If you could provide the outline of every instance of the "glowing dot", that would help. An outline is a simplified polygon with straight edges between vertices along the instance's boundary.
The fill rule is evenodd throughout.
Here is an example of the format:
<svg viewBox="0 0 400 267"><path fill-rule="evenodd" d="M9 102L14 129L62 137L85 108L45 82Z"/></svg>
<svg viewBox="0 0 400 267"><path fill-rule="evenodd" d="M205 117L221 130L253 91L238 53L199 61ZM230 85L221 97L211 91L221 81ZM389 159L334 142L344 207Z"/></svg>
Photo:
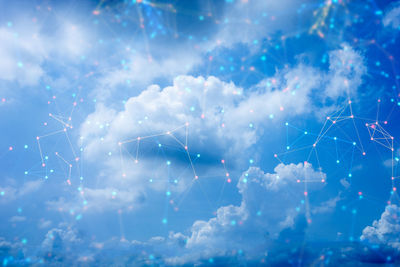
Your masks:
<svg viewBox="0 0 400 267"><path fill-rule="evenodd" d="M162 219L162 223L164 224L168 224L166 223L168 222L166 218Z"/></svg>
<svg viewBox="0 0 400 267"><path fill-rule="evenodd" d="M170 190L169 192L168 190L166 193L167 196L170 196L171 194Z"/></svg>
<svg viewBox="0 0 400 267"><path fill-rule="evenodd" d="M19 62L17 63L18 67L22 68L23 67L23 63L21 62Z"/></svg>
<svg viewBox="0 0 400 267"><path fill-rule="evenodd" d="M24 148L27 149L28 147L28 145L24 145Z"/></svg>
<svg viewBox="0 0 400 267"><path fill-rule="evenodd" d="M5 194L4 190L3 192L2 190L0 193L1 196L4 196Z"/></svg>
<svg viewBox="0 0 400 267"><path fill-rule="evenodd" d="M26 244L27 243L27 239L25 238L24 239L23 238L21 242L23 243L21 244Z"/></svg>
<svg viewBox="0 0 400 267"><path fill-rule="evenodd" d="M197 158L200 158L200 154L197 154Z"/></svg>
<svg viewBox="0 0 400 267"><path fill-rule="evenodd" d="M169 165L172 163L169 161L167 161L166 164Z"/></svg>
<svg viewBox="0 0 400 267"><path fill-rule="evenodd" d="M227 180L228 183L231 183L231 179L229 177Z"/></svg>
<svg viewBox="0 0 400 267"><path fill-rule="evenodd" d="M308 196L308 192L306 190L304 193L304 196Z"/></svg>

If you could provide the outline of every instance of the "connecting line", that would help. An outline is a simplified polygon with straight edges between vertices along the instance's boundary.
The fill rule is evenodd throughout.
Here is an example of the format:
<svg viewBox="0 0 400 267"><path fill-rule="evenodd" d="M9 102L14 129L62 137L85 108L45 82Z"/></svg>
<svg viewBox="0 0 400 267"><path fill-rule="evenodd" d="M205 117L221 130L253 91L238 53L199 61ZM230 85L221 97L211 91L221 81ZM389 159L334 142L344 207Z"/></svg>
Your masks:
<svg viewBox="0 0 400 267"><path fill-rule="evenodd" d="M51 113L49 113L49 116L59 122L64 126L69 128L73 128L72 125L69 124L63 121L56 116Z"/></svg>
<svg viewBox="0 0 400 267"><path fill-rule="evenodd" d="M188 147L180 141L172 134L170 133L169 135L173 138L185 149L186 153L191 165L194 175L194 179L198 179L198 177L195 170L193 163L188 150Z"/></svg>
<svg viewBox="0 0 400 267"><path fill-rule="evenodd" d="M61 130L53 132L50 133L45 135L39 136L36 137L37 142L40 154L41 159L42 167L46 167L44 166L46 165L44 161L43 154L40 142L40 139L46 137L54 135L65 131L65 129Z"/></svg>
<svg viewBox="0 0 400 267"><path fill-rule="evenodd" d="M185 149L188 158L194 175L194 179L198 179L198 177L191 158L188 148L187 144L188 142L188 129L189 123L185 123L185 124L174 129L166 132L146 136L142 136L127 140L119 142L118 144L120 148L121 164L123 165L122 153L122 149L121 148L123 144L131 143L136 141L137 142L136 151L135 163L139 162L138 161L139 149L141 139L142 140L156 137L161 136L168 136L172 137L175 141ZM173 133L183 128L184 126L185 128L185 143L183 143L173 135ZM131 155L129 152L128 150L128 154Z"/></svg>
<svg viewBox="0 0 400 267"><path fill-rule="evenodd" d="M71 180L72 164L70 163L63 157L57 152L55 152L56 157L57 156L66 163L69 167L67 182L70 186L71 185L71 181L70 178Z"/></svg>
<svg viewBox="0 0 400 267"><path fill-rule="evenodd" d="M169 131L157 134L150 135L146 136L142 136L131 139L130 139L123 141L119 142L120 145L133 142L140 140L156 137L161 136L169 135L169 134L174 132L188 125L187 123L174 129Z"/></svg>
<svg viewBox="0 0 400 267"><path fill-rule="evenodd" d="M44 161L41 147L39 139L41 138L39 137L35 138L37 139L38 146L41 158L42 165L44 168L45 164Z"/></svg>

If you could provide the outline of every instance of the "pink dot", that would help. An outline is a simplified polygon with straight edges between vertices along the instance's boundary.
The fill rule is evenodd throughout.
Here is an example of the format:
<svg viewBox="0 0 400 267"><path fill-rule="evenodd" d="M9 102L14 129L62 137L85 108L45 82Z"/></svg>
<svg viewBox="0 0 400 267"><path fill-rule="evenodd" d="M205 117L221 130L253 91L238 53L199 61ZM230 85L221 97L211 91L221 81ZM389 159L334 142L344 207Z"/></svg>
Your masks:
<svg viewBox="0 0 400 267"><path fill-rule="evenodd" d="M304 193L305 196L308 196L308 192L306 190Z"/></svg>
<svg viewBox="0 0 400 267"><path fill-rule="evenodd" d="M13 149L13 147L11 145L9 148L9 151L12 151Z"/></svg>
<svg viewBox="0 0 400 267"><path fill-rule="evenodd" d="M228 183L231 183L231 179L229 177L227 180Z"/></svg>
<svg viewBox="0 0 400 267"><path fill-rule="evenodd" d="M222 159L221 162L223 165L225 163L224 159Z"/></svg>

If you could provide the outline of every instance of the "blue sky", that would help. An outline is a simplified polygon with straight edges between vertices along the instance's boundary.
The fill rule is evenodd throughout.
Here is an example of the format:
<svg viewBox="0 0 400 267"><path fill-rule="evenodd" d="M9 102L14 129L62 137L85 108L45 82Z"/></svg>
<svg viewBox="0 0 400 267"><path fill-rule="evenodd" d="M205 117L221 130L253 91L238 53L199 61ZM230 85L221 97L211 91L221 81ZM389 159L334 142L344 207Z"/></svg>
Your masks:
<svg viewBox="0 0 400 267"><path fill-rule="evenodd" d="M192 266L264 266L354 266L372 264L395 266L400 263L400 206L398 194L399 180L400 86L399 59L400 2L392 1L296 0L156 1L22 1L0 2L0 168L0 262L5 266Z"/></svg>

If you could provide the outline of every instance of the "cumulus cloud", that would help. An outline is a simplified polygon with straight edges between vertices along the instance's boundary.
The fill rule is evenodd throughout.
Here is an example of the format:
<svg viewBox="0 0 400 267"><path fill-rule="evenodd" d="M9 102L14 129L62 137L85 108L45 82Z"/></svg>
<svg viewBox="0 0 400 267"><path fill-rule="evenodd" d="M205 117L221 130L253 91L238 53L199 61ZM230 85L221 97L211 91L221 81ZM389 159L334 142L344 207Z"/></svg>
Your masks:
<svg viewBox="0 0 400 267"><path fill-rule="evenodd" d="M307 213L301 201L306 193L323 188L323 183L308 182L317 180L321 181L326 179L326 175L320 171L314 170L311 164L280 164L274 169L275 173L265 173L257 167L251 167L241 177L237 185L239 191L242 196L241 206L230 205L221 207L216 211L216 216L207 221L196 221L191 228L191 234L187 237L185 246L187 255L182 257L183 262L187 258L192 260L196 257L202 258L225 255L228 251L241 250L247 252L247 256L258 255L272 242L278 238L280 233L283 229L294 228L295 224L295 219L298 215Z"/></svg>
<svg viewBox="0 0 400 267"><path fill-rule="evenodd" d="M169 54L160 58L154 58L135 51L132 55L128 55L128 60L123 60L122 64L108 68L105 68L101 71L105 74L99 80L95 93L97 100L104 100L112 96L116 89L120 86L124 88L135 87L143 87L152 83L155 79L176 77L176 76L188 73L195 65L200 63L200 57L198 52L188 53L180 51L179 55L172 53Z"/></svg>
<svg viewBox="0 0 400 267"><path fill-rule="evenodd" d="M195 221L189 230L189 234L170 232L167 237L154 237L144 242L115 238L105 241L90 241L73 228L67 227L54 228L48 232L45 239L42 243L41 253L46 256L48 263L59 261L68 262L73 260L67 255L75 251L74 258L78 257L85 261L100 265L109 263L134 264L158 264L175 266L190 263L201 263L204 259L238 255L239 250L249 261L262 258L265 251L281 238L283 230L291 232L296 231L301 233L308 224L300 219L310 215L303 200L305 193L311 197L313 192L322 188L327 176L322 172L314 169L310 163L300 163L298 164L280 164L276 166L273 173L264 173L259 167L252 167L242 174L237 184L238 191L243 198L239 206L229 205L220 207L216 212L216 216L206 221Z"/></svg>
<svg viewBox="0 0 400 267"><path fill-rule="evenodd" d="M301 64L291 69L286 69L246 90L213 77L178 76L174 79L173 84L162 89L157 85L152 85L138 95L127 100L122 111L112 108L100 103L96 106L96 110L88 116L80 128L80 137L86 160L96 165L101 178L95 187L89 186L78 195L72 204L61 199L47 203L53 208L80 207L85 203L85 209L101 210L108 208L113 209L119 206L131 209L140 205L146 198L147 189L164 190L170 185L172 191L183 191L199 175L195 173L196 164L190 167L197 154L219 163L221 158L232 160L240 171L241 155L245 157L249 150L263 134L266 126L285 118L311 113L315 109L324 110L321 105L328 110L336 107L335 103L348 95L354 95L364 72L362 57L346 44L341 49L331 52L331 68L326 72ZM167 166L165 157L154 156L154 151L160 151L162 143L173 148L175 152L168 154L168 158L173 159L172 165ZM156 184L148 182L157 178ZM155 134L156 138L144 138ZM171 181L167 173L174 177ZM103 162L100 167L97 162ZM131 139L130 143L123 142Z"/></svg>
<svg viewBox="0 0 400 267"><path fill-rule="evenodd" d="M400 251L400 208L396 205L392 204L387 206L382 214L380 219L373 222L372 226L368 226L363 230L362 235L359 239L375 244L380 244L391 247L396 250Z"/></svg>

